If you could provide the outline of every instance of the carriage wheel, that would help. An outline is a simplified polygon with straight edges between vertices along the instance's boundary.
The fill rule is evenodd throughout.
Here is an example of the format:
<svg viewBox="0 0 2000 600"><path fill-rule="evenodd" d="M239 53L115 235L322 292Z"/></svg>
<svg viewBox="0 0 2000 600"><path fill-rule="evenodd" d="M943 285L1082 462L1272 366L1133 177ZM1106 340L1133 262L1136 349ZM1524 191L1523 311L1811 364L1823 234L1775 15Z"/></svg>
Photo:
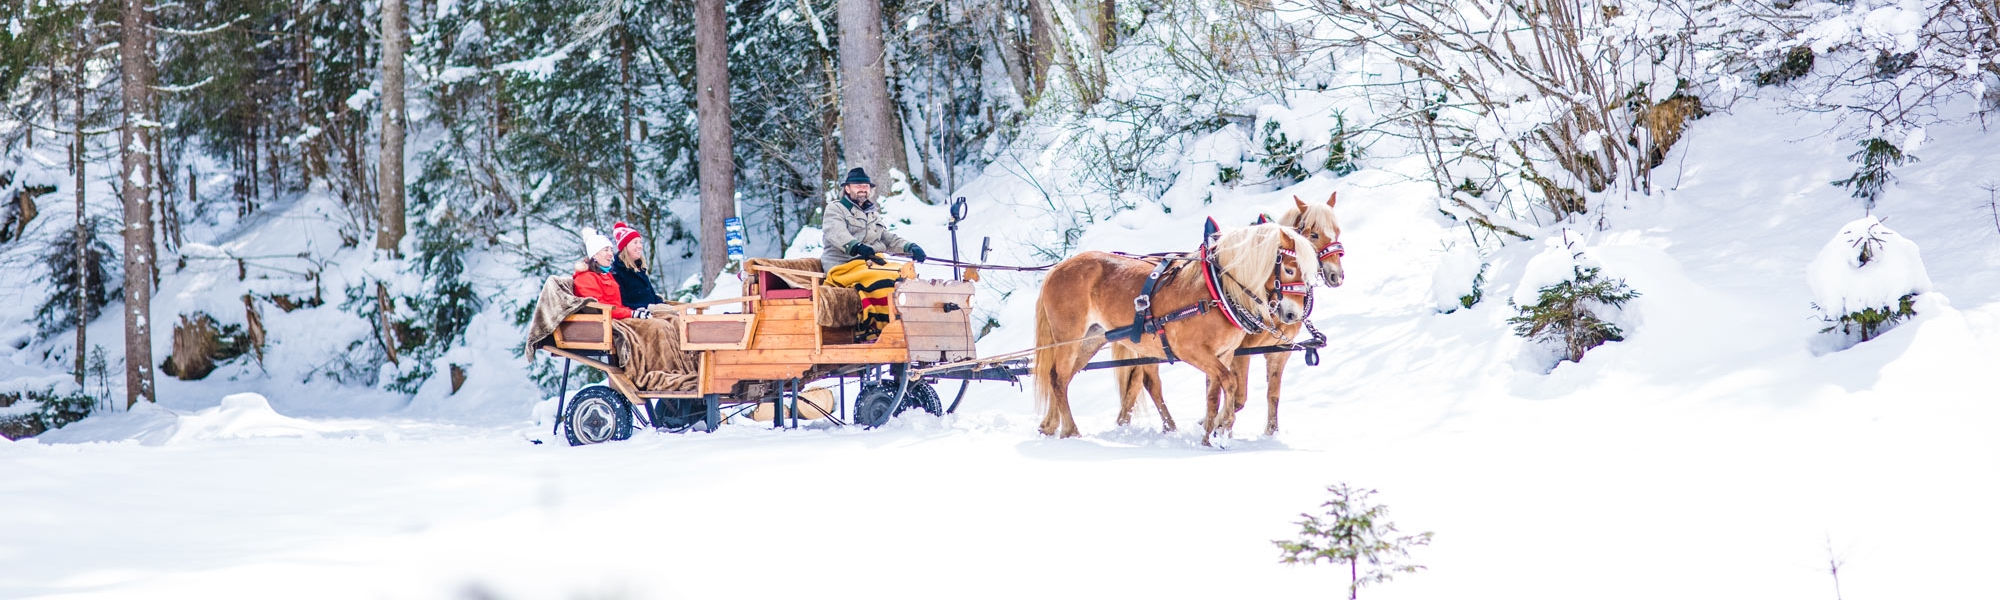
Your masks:
<svg viewBox="0 0 2000 600"><path fill-rule="evenodd" d="M596 385L583 388L572 397L564 422L567 440L573 446L603 443L609 441L629 439L633 428L633 417L630 404L615 390L607 386Z"/></svg>
<svg viewBox="0 0 2000 600"><path fill-rule="evenodd" d="M919 409L934 415L943 415L943 406L933 387L923 381L903 379L899 377L896 381L878 381L864 384L854 403L854 423L869 429L885 425L891 418L911 409Z"/></svg>
<svg viewBox="0 0 2000 600"><path fill-rule="evenodd" d="M940 397L932 386L922 381L911 381L903 402L896 409L897 415L908 409L920 409L934 416L941 416L945 413Z"/></svg>
<svg viewBox="0 0 2000 600"><path fill-rule="evenodd" d="M871 382L863 385L854 400L852 418L853 423L866 428L875 428L887 423L896 412L898 387L885 382Z"/></svg>
<svg viewBox="0 0 2000 600"><path fill-rule="evenodd" d="M658 401L654 412L655 418L654 424L656 428L675 433L685 432L705 419L705 407L700 399L682 398L665 398Z"/></svg>

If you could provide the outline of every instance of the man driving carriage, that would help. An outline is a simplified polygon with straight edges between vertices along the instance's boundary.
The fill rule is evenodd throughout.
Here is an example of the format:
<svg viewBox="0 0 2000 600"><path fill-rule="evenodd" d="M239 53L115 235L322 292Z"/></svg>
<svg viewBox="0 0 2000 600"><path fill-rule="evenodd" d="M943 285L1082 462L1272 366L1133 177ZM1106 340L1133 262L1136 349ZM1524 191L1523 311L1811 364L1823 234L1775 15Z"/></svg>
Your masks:
<svg viewBox="0 0 2000 600"><path fill-rule="evenodd" d="M853 288L861 293L863 320L856 328L856 340L872 342L888 322L890 311L889 304L900 270L888 265L877 253L890 249L900 249L917 262L924 262L928 256L921 247L891 232L882 221L882 207L874 198L874 187L866 172L858 167L850 170L842 183L842 195L827 203L823 215L823 253L820 259L828 285Z"/></svg>

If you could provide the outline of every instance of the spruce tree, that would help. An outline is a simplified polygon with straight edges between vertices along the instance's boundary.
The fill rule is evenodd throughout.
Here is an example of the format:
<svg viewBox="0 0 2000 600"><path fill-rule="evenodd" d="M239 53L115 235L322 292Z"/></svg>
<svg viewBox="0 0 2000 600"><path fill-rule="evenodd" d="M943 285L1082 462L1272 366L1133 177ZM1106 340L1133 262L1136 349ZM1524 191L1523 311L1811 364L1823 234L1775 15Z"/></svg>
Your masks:
<svg viewBox="0 0 2000 600"><path fill-rule="evenodd" d="M1300 537L1296 540L1272 540L1281 551L1280 562L1286 564L1345 563L1349 568L1350 582L1347 588L1349 599L1356 600L1360 587L1391 581L1395 575L1411 573L1424 569L1421 565L1406 563L1412 549L1428 545L1433 536L1432 531L1401 536L1397 527L1387 519L1387 507L1369 501L1376 490L1357 488L1345 483L1338 483L1325 488L1332 498L1321 504L1322 514L1302 513Z"/></svg>
<svg viewBox="0 0 2000 600"><path fill-rule="evenodd" d="M1623 341L1623 332L1618 326L1603 319L1596 313L1604 307L1621 308L1628 302L1640 296L1639 292L1630 289L1623 280L1604 277L1599 267L1578 266L1573 267L1573 277L1539 289L1539 298L1535 304L1524 306L1515 305L1518 315L1507 320L1515 326L1516 334L1532 340L1558 344L1564 349L1564 359L1579 363L1585 352L1608 341Z"/></svg>

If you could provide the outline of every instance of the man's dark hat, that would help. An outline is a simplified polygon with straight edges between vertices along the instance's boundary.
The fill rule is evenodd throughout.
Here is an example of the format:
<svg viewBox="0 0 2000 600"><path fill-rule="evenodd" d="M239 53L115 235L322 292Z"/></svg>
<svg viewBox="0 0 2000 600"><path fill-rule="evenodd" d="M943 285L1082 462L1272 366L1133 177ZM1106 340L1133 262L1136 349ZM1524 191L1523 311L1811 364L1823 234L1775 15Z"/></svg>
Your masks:
<svg viewBox="0 0 2000 600"><path fill-rule="evenodd" d="M872 181L866 172L861 168L857 167L850 170L847 174L845 179L841 185L856 184L867 184L872 185Z"/></svg>

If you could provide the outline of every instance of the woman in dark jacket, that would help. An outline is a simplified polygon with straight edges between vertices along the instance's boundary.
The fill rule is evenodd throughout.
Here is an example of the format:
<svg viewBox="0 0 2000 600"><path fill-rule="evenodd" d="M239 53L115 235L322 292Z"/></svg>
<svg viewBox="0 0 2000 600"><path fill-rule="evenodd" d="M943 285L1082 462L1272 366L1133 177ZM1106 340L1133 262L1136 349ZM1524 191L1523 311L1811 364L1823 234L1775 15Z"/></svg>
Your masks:
<svg viewBox="0 0 2000 600"><path fill-rule="evenodd" d="M665 299L657 292L648 275L645 262L643 235L625 223L617 222L612 229L612 237L616 247L617 257L612 267L612 275L618 283L624 305L630 307L645 307L665 303Z"/></svg>

